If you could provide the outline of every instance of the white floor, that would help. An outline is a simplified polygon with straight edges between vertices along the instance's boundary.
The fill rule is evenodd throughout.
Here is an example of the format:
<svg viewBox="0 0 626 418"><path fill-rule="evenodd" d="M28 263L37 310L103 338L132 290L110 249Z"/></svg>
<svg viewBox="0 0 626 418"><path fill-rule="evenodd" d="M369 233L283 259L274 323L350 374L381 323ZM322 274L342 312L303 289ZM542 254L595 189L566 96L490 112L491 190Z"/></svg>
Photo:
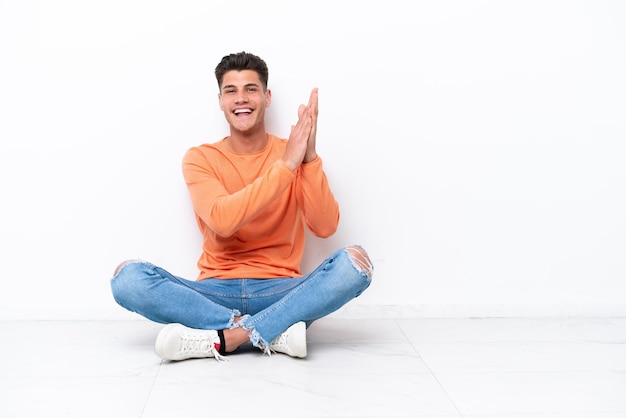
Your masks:
<svg viewBox="0 0 626 418"><path fill-rule="evenodd" d="M161 326L147 321L0 321L0 417L113 417L118 418L189 417L414 417L611 418L626 417L626 319L401 319L359 320L327 317L317 322L307 331L309 358L300 360L277 354L267 358L255 349L245 349L221 363L209 358L175 363L162 362L153 352L153 342Z"/></svg>

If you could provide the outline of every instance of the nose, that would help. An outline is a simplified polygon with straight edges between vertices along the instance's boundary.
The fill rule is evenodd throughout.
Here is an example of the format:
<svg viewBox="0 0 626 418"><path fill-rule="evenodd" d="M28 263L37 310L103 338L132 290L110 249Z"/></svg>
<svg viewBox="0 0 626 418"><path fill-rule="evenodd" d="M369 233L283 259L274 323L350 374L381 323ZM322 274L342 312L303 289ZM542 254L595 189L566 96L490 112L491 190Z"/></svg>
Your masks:
<svg viewBox="0 0 626 418"><path fill-rule="evenodd" d="M245 91L241 91L237 93L236 102L237 103L246 103L248 100L247 94Z"/></svg>

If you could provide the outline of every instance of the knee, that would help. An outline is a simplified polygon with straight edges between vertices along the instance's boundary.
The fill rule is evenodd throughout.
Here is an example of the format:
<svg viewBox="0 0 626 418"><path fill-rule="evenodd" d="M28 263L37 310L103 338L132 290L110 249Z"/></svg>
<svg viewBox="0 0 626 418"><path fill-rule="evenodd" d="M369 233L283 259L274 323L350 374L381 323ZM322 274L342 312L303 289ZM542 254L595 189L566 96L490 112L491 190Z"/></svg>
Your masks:
<svg viewBox="0 0 626 418"><path fill-rule="evenodd" d="M122 267L127 264L133 262L137 262L140 260L134 259L128 259L130 260L126 260L119 264L115 269L113 274L114 278L119 272Z"/></svg>
<svg viewBox="0 0 626 418"><path fill-rule="evenodd" d="M347 291L357 297L370 286L373 273L373 265L366 251L360 246L354 245L345 247L345 250L348 256L349 261L354 269L355 274L347 274L342 276L341 284L345 289Z"/></svg>
<svg viewBox="0 0 626 418"><path fill-rule="evenodd" d="M116 267L113 278L111 280L111 289L115 300L119 303L123 305L125 300L133 297L136 293L140 293L143 286L145 286L144 279L148 278L151 274L148 270L148 264L137 260L126 260Z"/></svg>
<svg viewBox="0 0 626 418"><path fill-rule="evenodd" d="M358 271L364 273L368 279L371 279L373 272L373 265L369 256L362 246L356 245L352 245L345 248L353 264Z"/></svg>

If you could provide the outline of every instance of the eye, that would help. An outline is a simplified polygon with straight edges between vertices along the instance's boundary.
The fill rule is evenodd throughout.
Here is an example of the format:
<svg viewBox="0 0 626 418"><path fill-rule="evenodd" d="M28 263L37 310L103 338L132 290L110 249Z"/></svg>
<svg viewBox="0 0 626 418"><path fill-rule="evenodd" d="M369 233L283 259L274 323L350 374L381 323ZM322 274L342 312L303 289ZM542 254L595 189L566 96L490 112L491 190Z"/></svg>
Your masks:
<svg viewBox="0 0 626 418"><path fill-rule="evenodd" d="M255 87L248 87L248 92L252 93L257 91L257 88Z"/></svg>

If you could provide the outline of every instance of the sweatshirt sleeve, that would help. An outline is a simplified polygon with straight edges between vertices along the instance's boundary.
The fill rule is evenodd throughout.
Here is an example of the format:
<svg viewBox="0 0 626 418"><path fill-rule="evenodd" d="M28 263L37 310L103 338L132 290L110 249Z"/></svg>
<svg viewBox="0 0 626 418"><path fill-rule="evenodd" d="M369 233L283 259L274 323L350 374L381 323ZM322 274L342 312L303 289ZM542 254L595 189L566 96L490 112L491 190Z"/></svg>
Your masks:
<svg viewBox="0 0 626 418"><path fill-rule="evenodd" d="M323 170L322 161L319 155L316 159L306 164L302 164L300 168L300 173L298 177L298 195L299 203L305 216L306 223L311 232L318 237L325 238L332 235L336 232L339 222L340 217L339 206L331 190L326 176Z"/></svg>
<svg viewBox="0 0 626 418"><path fill-rule="evenodd" d="M282 193L288 188L295 178L296 174L287 167L282 160L277 160L264 175L238 190L231 193L226 189L222 180L222 176L237 175L233 168L229 166L228 161L217 158L209 160L201 150L196 147L188 150L183 159L182 169L184 178L188 188L195 213L208 227L221 237L229 237L261 213Z"/></svg>

